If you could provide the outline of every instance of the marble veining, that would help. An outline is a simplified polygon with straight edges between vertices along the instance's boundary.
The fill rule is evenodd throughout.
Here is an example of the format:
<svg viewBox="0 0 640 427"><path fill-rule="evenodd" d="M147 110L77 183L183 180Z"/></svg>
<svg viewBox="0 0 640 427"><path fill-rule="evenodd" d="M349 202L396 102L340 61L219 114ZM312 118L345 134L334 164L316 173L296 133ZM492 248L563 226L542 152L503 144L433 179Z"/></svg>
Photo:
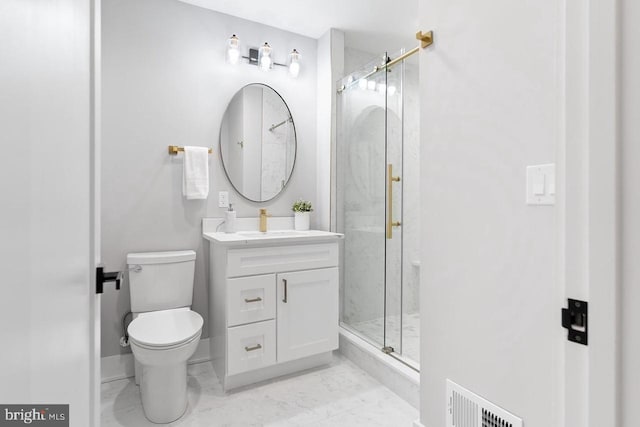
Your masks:
<svg viewBox="0 0 640 427"><path fill-rule="evenodd" d="M389 427L410 426L419 415L417 410L337 352L331 365L244 388L225 395L209 362L188 366L189 403L186 414L170 426L244 427L249 426L350 426ZM101 388L102 395L101 418L103 427L120 426L156 426L145 419L141 405L138 388L132 378L103 384Z"/></svg>
<svg viewBox="0 0 640 427"><path fill-rule="evenodd" d="M420 363L420 313L412 313L410 314L405 314L401 317L397 315L387 317L386 331L388 339L394 342L400 342L400 334L402 333L402 342L394 347L397 353L406 358L418 364ZM377 343L383 341L384 318L380 317L375 319L359 322L349 325L353 329Z"/></svg>

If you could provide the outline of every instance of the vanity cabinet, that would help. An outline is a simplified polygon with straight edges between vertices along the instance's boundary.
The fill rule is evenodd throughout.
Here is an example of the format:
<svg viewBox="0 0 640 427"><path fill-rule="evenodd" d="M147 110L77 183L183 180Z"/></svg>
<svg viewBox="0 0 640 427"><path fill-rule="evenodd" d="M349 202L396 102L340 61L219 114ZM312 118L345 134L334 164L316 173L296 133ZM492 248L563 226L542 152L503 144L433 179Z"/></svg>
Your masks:
<svg viewBox="0 0 640 427"><path fill-rule="evenodd" d="M327 242L299 244L261 245L255 246L222 244L212 241L210 246L209 321L212 364L226 390L331 362L331 351L338 349L339 295L338 242L334 240Z"/></svg>

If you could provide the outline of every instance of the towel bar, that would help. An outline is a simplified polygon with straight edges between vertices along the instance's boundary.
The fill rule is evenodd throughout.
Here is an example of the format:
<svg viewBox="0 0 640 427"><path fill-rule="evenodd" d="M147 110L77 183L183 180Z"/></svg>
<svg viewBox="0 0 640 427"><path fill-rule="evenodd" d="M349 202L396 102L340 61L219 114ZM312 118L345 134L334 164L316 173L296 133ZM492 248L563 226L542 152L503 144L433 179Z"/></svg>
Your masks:
<svg viewBox="0 0 640 427"><path fill-rule="evenodd" d="M170 145L169 147L168 145L168 153L171 155L176 155L180 152L184 152L184 147ZM211 153L213 152L211 148L210 149L209 147L208 152Z"/></svg>

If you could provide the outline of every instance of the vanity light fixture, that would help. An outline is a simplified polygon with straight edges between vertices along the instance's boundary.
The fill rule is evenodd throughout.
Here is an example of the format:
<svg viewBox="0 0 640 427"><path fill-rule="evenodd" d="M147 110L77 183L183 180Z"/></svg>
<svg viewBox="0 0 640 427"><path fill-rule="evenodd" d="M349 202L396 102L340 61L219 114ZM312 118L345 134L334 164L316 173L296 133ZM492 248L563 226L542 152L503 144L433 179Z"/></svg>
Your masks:
<svg viewBox="0 0 640 427"><path fill-rule="evenodd" d="M258 63L262 71L268 71L273 67L273 63L271 55L272 48L266 41L263 46L260 47L259 52L258 59Z"/></svg>
<svg viewBox="0 0 640 427"><path fill-rule="evenodd" d="M230 64L234 65L242 60L246 60L249 64L259 66L262 71L270 71L274 66L287 67L290 75L294 78L298 77L301 67L300 63L301 53L294 48L289 55L288 60L286 64L276 62L273 58L273 48L266 42L259 48L250 48L248 56L241 55L239 38L234 34L226 41L226 61Z"/></svg>
<svg viewBox="0 0 640 427"><path fill-rule="evenodd" d="M289 72L292 77L297 78L299 74L300 70L300 54L296 49L292 49L294 50L289 54Z"/></svg>
<svg viewBox="0 0 640 427"><path fill-rule="evenodd" d="M234 34L228 39L227 46L227 62L234 65L238 63L240 58L239 41L238 37Z"/></svg>

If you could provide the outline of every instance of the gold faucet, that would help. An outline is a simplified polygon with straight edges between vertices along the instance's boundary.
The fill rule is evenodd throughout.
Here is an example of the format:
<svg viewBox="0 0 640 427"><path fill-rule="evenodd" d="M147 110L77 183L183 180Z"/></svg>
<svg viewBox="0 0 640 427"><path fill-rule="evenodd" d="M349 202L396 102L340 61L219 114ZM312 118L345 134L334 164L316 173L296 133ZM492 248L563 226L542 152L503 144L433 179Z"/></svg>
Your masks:
<svg viewBox="0 0 640 427"><path fill-rule="evenodd" d="M260 212L260 220L259 231L262 232L267 232L267 219L270 215L267 214L267 209L261 207Z"/></svg>

